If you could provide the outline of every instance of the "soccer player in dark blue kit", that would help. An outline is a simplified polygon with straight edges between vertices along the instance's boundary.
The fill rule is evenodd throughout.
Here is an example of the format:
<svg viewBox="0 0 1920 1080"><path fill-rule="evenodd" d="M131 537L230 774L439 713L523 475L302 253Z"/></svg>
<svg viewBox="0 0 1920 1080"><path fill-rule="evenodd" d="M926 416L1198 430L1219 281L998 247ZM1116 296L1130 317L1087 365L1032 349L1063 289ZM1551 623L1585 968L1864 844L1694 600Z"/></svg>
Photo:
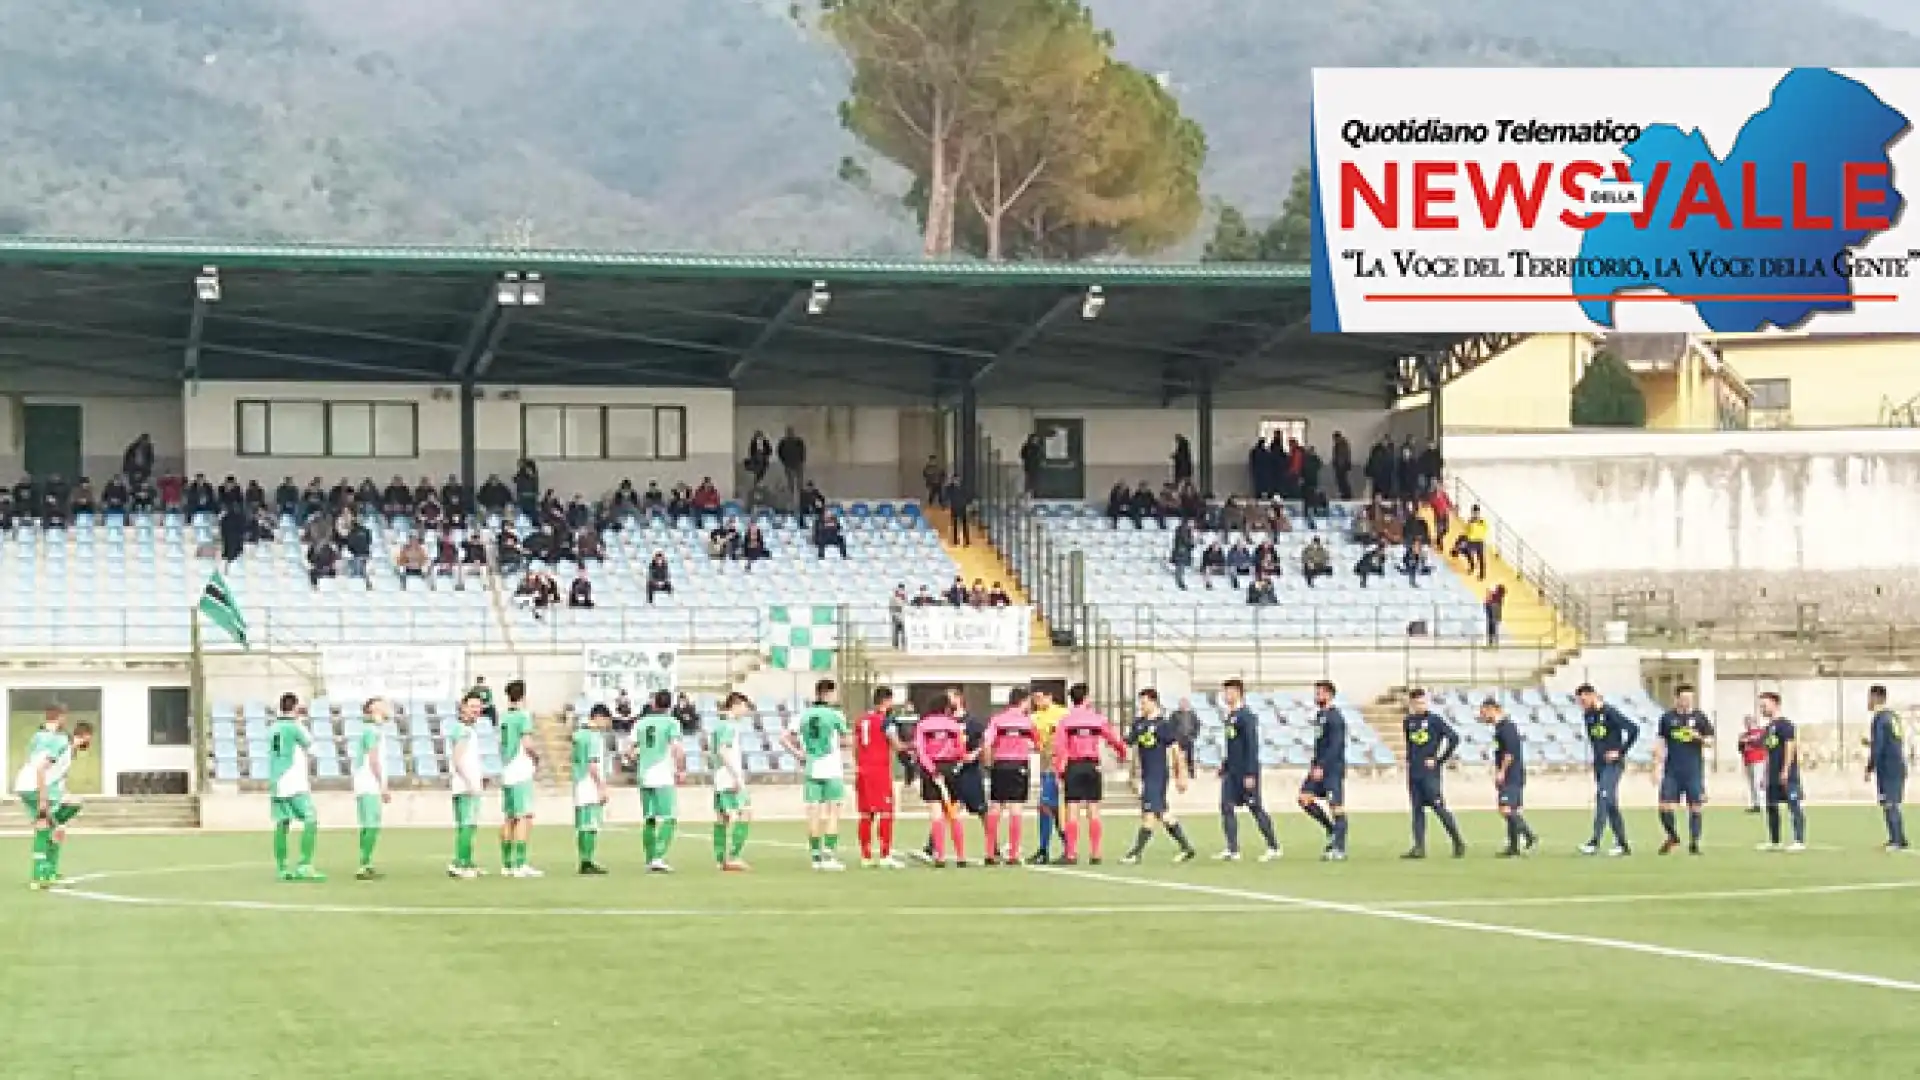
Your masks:
<svg viewBox="0 0 1920 1080"><path fill-rule="evenodd" d="M1784 850L1797 853L1805 850L1806 819L1802 807L1801 777L1796 728L1788 719L1780 715L1780 695L1766 691L1759 696L1759 708L1766 726L1763 744L1767 752L1765 807L1769 840L1759 845L1759 851L1782 851L1780 806L1788 806L1794 839Z"/></svg>
<svg viewBox="0 0 1920 1080"><path fill-rule="evenodd" d="M1867 778L1875 782L1877 797L1885 818L1888 837L1886 850L1891 852L1908 850L1902 806L1907 772L1901 720L1887 705L1888 693L1883 685L1869 687L1868 706L1873 713L1868 744Z"/></svg>
<svg viewBox="0 0 1920 1080"><path fill-rule="evenodd" d="M1659 816L1666 837L1658 851L1664 856L1679 847L1676 816L1679 805L1684 801L1688 810L1689 854L1699 855L1703 826L1703 807L1706 801L1704 750L1710 745L1715 733L1711 720L1696 707L1694 687L1683 684L1676 688L1674 707L1661 716L1655 745L1656 769L1659 776Z"/></svg>
<svg viewBox="0 0 1920 1080"><path fill-rule="evenodd" d="M1575 692L1582 708L1592 755L1596 789L1596 801L1591 839L1578 850L1585 855L1597 854L1606 829L1611 828L1616 843L1608 854L1618 856L1631 854L1623 814L1618 801L1618 789L1625 770L1626 756L1639 737L1639 727L1617 709L1604 702L1592 685L1580 685Z"/></svg>
<svg viewBox="0 0 1920 1080"><path fill-rule="evenodd" d="M1224 861L1236 861L1240 858L1238 808L1246 807L1268 846L1260 861L1267 862L1281 858L1282 850L1271 818L1264 807L1261 796L1261 769L1257 715L1245 703L1244 683L1237 678L1223 682L1223 698L1228 712L1225 729L1227 743L1220 772L1221 788L1220 811L1226 848L1214 858Z"/></svg>
<svg viewBox="0 0 1920 1080"><path fill-rule="evenodd" d="M1412 815L1412 846L1402 857L1408 859L1424 859L1428 809L1433 811L1450 837L1455 859L1464 857L1467 849L1454 817L1444 801L1443 771L1459 746L1459 736L1442 717L1429 711L1426 691L1415 688L1408 693L1408 711L1403 723L1407 752L1408 781Z"/></svg>
<svg viewBox="0 0 1920 1080"><path fill-rule="evenodd" d="M1494 730L1493 773L1498 808L1506 822L1507 846L1496 855L1501 858L1511 858L1530 853L1538 846L1538 839L1524 818L1524 794L1526 781L1524 740L1516 724L1493 698L1486 698L1479 706L1479 717L1482 723L1492 725Z"/></svg>
<svg viewBox="0 0 1920 1080"><path fill-rule="evenodd" d="M1316 738L1309 770L1298 795L1299 806L1327 833L1327 843L1322 855L1323 861L1341 861L1346 858L1347 820L1344 810L1344 778L1347 730L1344 714L1334 703L1337 691L1332 682L1325 680L1314 683Z"/></svg>
<svg viewBox="0 0 1920 1080"><path fill-rule="evenodd" d="M1155 826L1162 827L1180 848L1173 861L1180 863L1191 861L1196 854L1178 821L1169 810L1168 791L1170 780L1183 795L1187 787L1188 767L1179 743L1177 727L1162 709L1157 691L1150 688L1139 693L1139 712L1127 731L1126 742L1135 749L1138 764L1142 819L1135 841L1122 860L1127 865L1138 864Z"/></svg>

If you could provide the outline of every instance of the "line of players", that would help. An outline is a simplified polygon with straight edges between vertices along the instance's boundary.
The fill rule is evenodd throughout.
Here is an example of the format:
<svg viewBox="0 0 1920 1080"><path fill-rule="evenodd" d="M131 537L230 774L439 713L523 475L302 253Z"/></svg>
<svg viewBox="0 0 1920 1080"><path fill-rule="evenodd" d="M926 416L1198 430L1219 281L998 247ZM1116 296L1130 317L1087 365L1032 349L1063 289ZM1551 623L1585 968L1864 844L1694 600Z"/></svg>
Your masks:
<svg viewBox="0 0 1920 1080"><path fill-rule="evenodd" d="M803 763L810 856L815 869L837 871L846 739L852 737L861 862L870 867L901 868L893 852L896 760L906 760L934 814L922 857L933 866L966 865L963 811L982 819L988 865L1021 863L1024 813L1036 757L1041 771L1038 849L1026 862L1051 862L1050 840L1058 834L1065 864L1078 862L1083 828L1092 864L1102 857L1103 750L1137 761L1141 824L1123 862L1138 862L1157 827L1170 835L1182 863L1195 852L1169 805L1169 787L1185 792L1193 764L1155 690L1144 690L1124 735L1089 704L1085 685L1072 686L1064 708L1042 690L1014 689L1005 708L983 723L969 716L957 690L935 700L917 721L909 747L894 722L892 691L877 690L873 709L851 727L838 706L836 684L822 679L811 704L781 738ZM282 881L325 881L312 864L319 824L311 797L311 742L297 695L285 694L269 736L269 782L276 866ZM74 754L92 744L90 724L68 733L65 711L53 710L31 740L14 786L34 824L32 887L57 885L66 825L80 810L64 789ZM1679 848L1678 810L1688 810L1688 850L1699 854L1706 794L1704 754L1716 732L1684 685L1659 723L1655 753L1663 855ZM669 694L656 694L637 724L631 756L639 782L647 870L671 872L666 856L677 830L677 792L686 772L685 750ZM1418 689L1409 692L1404 726L1413 844L1404 857L1424 859L1428 812L1441 821L1457 858L1467 850L1444 795L1444 771L1459 747L1459 736ZM1240 858L1238 810L1248 810L1267 845L1261 861L1280 858L1281 847L1262 799L1258 723L1238 679L1221 687L1227 709L1220 798L1224 861ZM528 861L538 755L523 681L510 682L500 730L503 877L543 877ZM704 737L713 759L713 853L721 870L742 871L751 814L740 737L754 709L746 695L733 693ZM1578 850L1593 856L1610 830L1613 856L1631 853L1617 791L1639 727L1588 685L1577 690L1592 750L1596 794L1592 835ZM1298 804L1326 832L1325 860L1346 858L1345 761L1347 727L1332 683L1314 684L1316 741ZM579 873L605 874L596 854L612 773L606 733L611 713L602 705L585 717L571 740L571 776ZM1759 696L1765 727L1768 850L1805 850L1798 735L1772 692ZM481 875L473 851L485 779L476 727L487 702L469 693L447 738L455 840L448 875L465 880ZM363 704L365 723L349 748L360 839L358 878L370 881L390 786L385 768L390 705L377 697ZM1879 685L1870 687L1867 777L1876 784L1891 851L1908 848L1902 809L1907 768L1899 723ZM1539 843L1525 817L1525 743L1516 725L1491 698L1479 708L1479 719L1493 728L1493 781L1508 833L1503 858L1532 852ZM290 860L290 829L302 825L298 862ZM1792 841L1782 845L1782 807L1792 826Z"/></svg>

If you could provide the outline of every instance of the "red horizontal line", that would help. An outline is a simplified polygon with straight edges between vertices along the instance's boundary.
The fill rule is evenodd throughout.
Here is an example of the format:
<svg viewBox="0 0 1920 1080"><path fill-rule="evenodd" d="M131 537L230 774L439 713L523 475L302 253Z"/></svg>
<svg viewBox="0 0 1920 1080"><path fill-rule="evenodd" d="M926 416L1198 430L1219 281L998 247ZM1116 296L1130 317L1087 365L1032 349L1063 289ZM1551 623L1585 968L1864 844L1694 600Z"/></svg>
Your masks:
<svg viewBox="0 0 1920 1080"><path fill-rule="evenodd" d="M1366 294L1363 301L1370 303L1536 303L1559 302L1662 303L1718 303L1803 302L1808 303L1842 301L1855 303L1896 302L1901 297L1884 294L1848 295L1824 294L1698 294L1631 293L1619 294Z"/></svg>

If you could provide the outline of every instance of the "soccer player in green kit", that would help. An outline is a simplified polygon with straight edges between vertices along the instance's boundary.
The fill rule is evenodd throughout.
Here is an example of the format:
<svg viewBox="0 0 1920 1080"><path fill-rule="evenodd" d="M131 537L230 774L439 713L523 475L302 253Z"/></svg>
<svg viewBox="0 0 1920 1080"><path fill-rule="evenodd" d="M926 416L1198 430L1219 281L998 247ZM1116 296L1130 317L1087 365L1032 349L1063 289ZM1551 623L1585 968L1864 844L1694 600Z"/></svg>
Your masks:
<svg viewBox="0 0 1920 1080"><path fill-rule="evenodd" d="M742 857L749 830L750 805L739 735L741 724L754 708L745 694L734 692L728 695L719 718L709 732L709 747L714 759L712 779L714 794L713 850L716 861L722 871L743 872L751 869Z"/></svg>
<svg viewBox="0 0 1920 1080"><path fill-rule="evenodd" d="M685 769L685 750L680 739L679 724L672 714L673 696L669 691L657 691L651 697L648 708L636 727L636 753L644 824L642 832L648 873L672 873L667 857L677 829L677 785Z"/></svg>
<svg viewBox="0 0 1920 1080"><path fill-rule="evenodd" d="M391 799L386 771L386 749L391 706L384 698L374 697L363 703L363 725L350 750L351 773L359 826L360 864L355 876L359 880L373 880L380 876L372 861L382 824L384 807Z"/></svg>
<svg viewBox="0 0 1920 1080"><path fill-rule="evenodd" d="M598 835L604 823L604 812L609 799L608 781L609 772L607 730L611 723L611 710L603 704L593 706L589 716L582 719L571 740L571 774L574 798L574 817L579 863L578 873L584 876L606 875L607 870L595 861Z"/></svg>
<svg viewBox="0 0 1920 1080"><path fill-rule="evenodd" d="M279 700L279 715L269 734L270 787L272 816L275 829L274 852L279 878L283 881L319 882L327 878L312 866L318 831L317 813L311 797L311 736L300 720L301 706L297 696L286 692ZM299 862L291 868L288 863L290 826L295 819L302 823Z"/></svg>
<svg viewBox="0 0 1920 1080"><path fill-rule="evenodd" d="M60 885L59 862L65 838L65 827L80 811L80 805L66 800L66 780L75 753L91 746L92 732L90 725L80 723L70 737L65 729L67 716L64 708L49 709L43 728L32 736L26 751L26 759L16 778L15 787L34 826L33 864L30 888L41 891Z"/></svg>
<svg viewBox="0 0 1920 1080"><path fill-rule="evenodd" d="M461 700L458 720L446 733L450 785L455 833L455 855L447 870L448 876L459 879L473 879L482 876L473 859L479 800L484 787L484 772L475 725L485 705L479 695L471 692Z"/></svg>
<svg viewBox="0 0 1920 1080"><path fill-rule="evenodd" d="M805 802L813 869L825 871L843 871L846 867L838 860L839 820L844 794L844 766L840 745L851 729L843 713L836 707L837 685L832 679L822 679L815 684L815 702L803 711L794 727L782 736L789 751L804 759L803 798Z"/></svg>
<svg viewBox="0 0 1920 1080"><path fill-rule="evenodd" d="M526 879L543 877L544 873L527 863L527 849L534 817L534 780L539 757L532 744L534 723L525 706L526 686L517 678L506 685L508 707L502 721L500 740L502 767L500 780L503 796L503 822L501 830L502 873L505 877Z"/></svg>

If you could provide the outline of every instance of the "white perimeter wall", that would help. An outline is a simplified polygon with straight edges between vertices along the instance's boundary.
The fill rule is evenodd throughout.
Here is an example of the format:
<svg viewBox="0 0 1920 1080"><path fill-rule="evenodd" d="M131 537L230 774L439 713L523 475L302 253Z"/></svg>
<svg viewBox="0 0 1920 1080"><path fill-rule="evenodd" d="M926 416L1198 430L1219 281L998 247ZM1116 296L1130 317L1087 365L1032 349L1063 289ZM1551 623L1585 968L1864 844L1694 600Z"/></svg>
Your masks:
<svg viewBox="0 0 1920 1080"><path fill-rule="evenodd" d="M23 406L31 404L74 405L81 407L82 427L81 445L84 473L98 487L119 470L125 448L141 434L149 434L154 440L157 466L162 470L179 469L184 455L182 412L177 396L121 396L106 394L7 394L0 402L0 479L10 486L24 469Z"/></svg>
<svg viewBox="0 0 1920 1080"><path fill-rule="evenodd" d="M0 702L7 701L12 690L96 689L101 692L100 739L96 745L101 757L102 792L111 795L117 790L116 777L123 772L190 771L194 768L192 746L149 746L149 687L186 687L185 673L164 678L145 674L100 673L67 675L41 672L19 673L10 672L0 675ZM0 710L0 759L4 759L4 775L9 785L21 763L11 759L10 709Z"/></svg>
<svg viewBox="0 0 1920 1080"><path fill-rule="evenodd" d="M1920 567L1920 428L1801 431L1583 433L1450 436L1445 447L1448 467L1559 571L1572 574L1607 571L1840 570Z"/></svg>

